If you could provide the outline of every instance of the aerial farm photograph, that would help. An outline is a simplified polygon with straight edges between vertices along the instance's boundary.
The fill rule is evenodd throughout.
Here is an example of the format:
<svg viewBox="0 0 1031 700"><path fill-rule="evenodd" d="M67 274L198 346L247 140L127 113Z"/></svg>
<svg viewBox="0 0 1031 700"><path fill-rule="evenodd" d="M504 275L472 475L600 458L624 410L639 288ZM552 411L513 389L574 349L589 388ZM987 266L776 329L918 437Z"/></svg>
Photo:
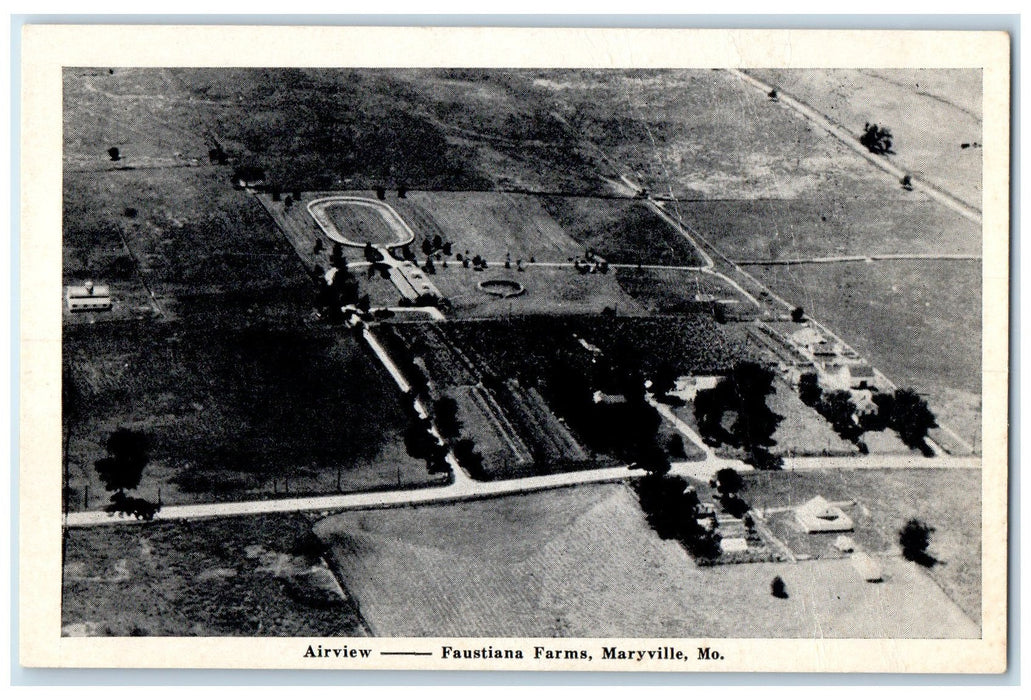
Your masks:
<svg viewBox="0 0 1031 700"><path fill-rule="evenodd" d="M61 627L63 636L276 637L979 639L982 633L981 483L982 73L966 69L535 69L125 68L63 68L62 364L63 544Z"/></svg>

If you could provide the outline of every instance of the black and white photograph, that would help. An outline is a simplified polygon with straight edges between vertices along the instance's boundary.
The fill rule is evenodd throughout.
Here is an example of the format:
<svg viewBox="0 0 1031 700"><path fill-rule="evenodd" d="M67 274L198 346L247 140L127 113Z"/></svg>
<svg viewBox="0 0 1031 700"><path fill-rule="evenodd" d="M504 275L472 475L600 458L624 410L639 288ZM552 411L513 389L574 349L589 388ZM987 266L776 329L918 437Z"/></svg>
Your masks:
<svg viewBox="0 0 1031 700"><path fill-rule="evenodd" d="M913 66L911 61L815 65L670 63L520 66L513 60L378 66L368 62L202 64L61 62L59 201L39 203L60 218L45 288L24 290L52 313L60 350L47 354L51 429L39 434L45 460L21 466L46 473L32 517L47 518L59 558L58 640L82 650L99 638L254 639L280 642L285 667L318 662L454 668L711 671L760 664L759 655L717 651L720 640L826 642L894 643L963 640L981 649L979 671L996 669L1005 652L1006 356L1008 45L1005 35L979 35L998 58L1007 93L990 92L985 67L966 60ZM869 670L920 670L948 659L914 659ZM845 656L796 662L841 670Z"/></svg>

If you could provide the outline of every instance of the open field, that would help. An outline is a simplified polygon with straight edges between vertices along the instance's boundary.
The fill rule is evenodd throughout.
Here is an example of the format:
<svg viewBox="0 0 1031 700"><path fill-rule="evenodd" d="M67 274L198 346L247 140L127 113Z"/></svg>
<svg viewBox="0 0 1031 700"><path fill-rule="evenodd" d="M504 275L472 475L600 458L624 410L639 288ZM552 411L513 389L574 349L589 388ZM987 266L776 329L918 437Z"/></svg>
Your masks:
<svg viewBox="0 0 1031 700"><path fill-rule="evenodd" d="M981 151L980 147L962 148L961 143L974 144L982 140L982 86L980 70L839 69L835 70L755 70L750 73L812 107L860 137L865 123L873 123L889 128L893 136L893 152L887 158L912 174L944 188L966 203L981 209Z"/></svg>
<svg viewBox="0 0 1031 700"><path fill-rule="evenodd" d="M767 404L773 412L783 417L773 436L777 446L770 448L772 452L786 456L811 455L850 455L857 454L857 448L837 435L830 424L812 408L801 401L797 393L782 381L778 380L773 383L775 391L767 400Z"/></svg>
<svg viewBox="0 0 1031 700"><path fill-rule="evenodd" d="M568 258L582 256L583 246L575 240L553 219L536 196L488 192L409 192L405 199L390 199L390 203L414 230L419 244L422 237L441 235L444 240L452 242L454 253L480 255L489 260L503 260L510 254L513 265L519 259L527 261L532 257L541 262L565 262Z"/></svg>
<svg viewBox="0 0 1031 700"><path fill-rule="evenodd" d="M423 463L406 456L400 433L407 422L396 387L376 361L353 338L330 329L258 324L245 328L218 326L201 328L176 322L157 325L106 325L66 332L64 361L67 392L64 415L68 446L68 507L77 510L105 506L108 497L94 469L111 432L123 426L145 433L150 441L150 464L144 472L139 495L155 502L159 493L166 504L269 497L279 494L325 493L403 486L421 486L432 482Z"/></svg>
<svg viewBox="0 0 1031 700"><path fill-rule="evenodd" d="M939 470L935 469L865 470L836 469L825 471L786 472L754 472L746 475L747 491L742 495L756 508L767 509L798 505L819 494L831 501L856 500L857 506L845 509L857 526L849 535L870 552L898 551L898 531L909 518L919 518L935 528L929 550L940 562L926 572L972 619L979 620L981 615L981 533L981 470ZM793 527L793 516L785 513L783 526L775 531L799 552L824 557L836 535L825 534L806 536Z"/></svg>
<svg viewBox="0 0 1031 700"><path fill-rule="evenodd" d="M917 192L902 192L903 203L881 202L841 196L837 193L814 193L811 197L779 200L764 199L752 200L741 199L712 201L694 200L676 202L675 210L691 228L699 231L730 258L736 260L803 259L844 255L906 254L981 255L981 232L978 226Z"/></svg>
<svg viewBox="0 0 1031 700"><path fill-rule="evenodd" d="M727 282L713 275L695 271L660 269L634 269L620 268L614 272L621 288L640 305L651 312L659 314L671 314L685 312L697 312L700 308L697 296L736 303L744 311L756 310L757 306Z"/></svg>
<svg viewBox="0 0 1031 700"><path fill-rule="evenodd" d="M250 291L259 296L271 289L304 284L301 265L261 207L247 193L233 190L230 183L231 166L210 165L206 153L213 143L203 104L192 101L171 70L119 69L113 72L67 69L64 82L64 157L63 271L66 284L85 279L111 283L117 302L123 297L148 303L142 283L149 285L163 311L173 316L176 311L174 298L182 295ZM118 147L121 159L112 162L105 153L109 147ZM124 237L128 250L120 245Z"/></svg>
<svg viewBox="0 0 1031 700"><path fill-rule="evenodd" d="M679 198L734 199L789 198L803 197L822 190L856 191L856 187L883 186L883 176L856 154L730 74L712 70L583 70L537 71L534 83L583 137L592 142L613 162L629 170L630 177L654 194Z"/></svg>
<svg viewBox="0 0 1031 700"><path fill-rule="evenodd" d="M847 561L824 561L697 567L678 543L660 540L646 523L632 492L624 485L598 485L443 506L349 513L322 520L314 529L333 552L334 566L357 602L373 634L380 636L437 636L842 637L975 637L978 630L932 581L903 561L885 559L888 580L881 584L862 583ZM781 601L770 597L769 584L776 574L785 579L791 597Z"/></svg>
<svg viewBox="0 0 1031 700"><path fill-rule="evenodd" d="M942 420L968 442L977 442L980 431L981 317L981 263L953 261L894 261L888 262L755 267L749 269L774 290L827 325L899 386L912 387L927 395L931 407Z"/></svg>
<svg viewBox="0 0 1031 700"><path fill-rule="evenodd" d="M347 598L320 556L320 550L307 522L298 515L272 515L115 527L71 529L67 532L62 609L62 634L70 636L363 636L367 631L355 605Z"/></svg>
<svg viewBox="0 0 1031 700"><path fill-rule="evenodd" d="M431 279L451 305L448 315L456 319L502 317L513 315L553 314L598 314L608 307L623 315L643 314L646 310L622 290L615 274L581 274L571 267L557 268L528 266L522 273L518 271L514 263L511 269L505 269L503 265L493 265L481 272L450 262L445 270L437 266L437 272ZM518 282L527 290L518 297L502 298L491 296L478 287L480 281L506 279Z"/></svg>
<svg viewBox="0 0 1031 700"><path fill-rule="evenodd" d="M703 264L698 252L675 227L660 217L640 200L545 196L540 200L548 212L574 239L612 263L627 264L651 264L685 266L697 266Z"/></svg>
<svg viewBox="0 0 1031 700"><path fill-rule="evenodd" d="M177 297L248 291L258 298L272 290L309 285L295 254L258 204L245 193L234 191L221 174L209 168L182 170L124 170L105 172L68 173L65 178L64 219L64 278L67 285L86 279L112 284L112 292L119 298L125 289L139 296L145 282L157 297L161 310L175 314ZM120 245L123 238L129 249Z"/></svg>

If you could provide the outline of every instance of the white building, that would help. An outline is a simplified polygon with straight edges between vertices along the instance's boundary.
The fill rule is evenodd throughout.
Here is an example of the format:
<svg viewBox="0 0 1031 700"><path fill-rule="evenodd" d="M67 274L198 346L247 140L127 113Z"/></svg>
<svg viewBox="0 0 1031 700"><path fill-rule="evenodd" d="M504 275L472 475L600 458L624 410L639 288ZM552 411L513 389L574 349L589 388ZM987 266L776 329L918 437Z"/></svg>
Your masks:
<svg viewBox="0 0 1031 700"><path fill-rule="evenodd" d="M65 292L66 303L68 310L73 312L96 311L111 311L112 305L109 286L105 285L95 285L90 280L79 286L67 286Z"/></svg>

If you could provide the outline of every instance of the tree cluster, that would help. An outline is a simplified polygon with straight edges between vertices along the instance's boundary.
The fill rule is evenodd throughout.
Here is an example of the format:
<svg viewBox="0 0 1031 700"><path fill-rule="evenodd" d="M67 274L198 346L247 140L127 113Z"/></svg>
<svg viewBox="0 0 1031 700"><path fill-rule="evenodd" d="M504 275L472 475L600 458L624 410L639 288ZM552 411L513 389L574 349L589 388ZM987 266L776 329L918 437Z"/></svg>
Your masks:
<svg viewBox="0 0 1031 700"><path fill-rule="evenodd" d="M346 316L342 307L353 306L367 313L371 304L368 295L360 295L359 282L347 266L347 260L343 257L336 244L330 259L333 265L327 275L318 265L313 272L313 280L315 285L316 307L323 316L332 322L339 322L344 320Z"/></svg>
<svg viewBox="0 0 1031 700"><path fill-rule="evenodd" d="M842 438L860 446L865 451L865 446L861 441L862 435L868 431L894 430L908 447L930 455L930 449L926 441L929 431L937 426L935 417L924 399L913 389L898 389L892 393L876 392L872 398L877 410L857 416L857 408L849 392L842 390L823 392L814 373L806 373L800 378L799 395L801 400L818 411Z"/></svg>
<svg viewBox="0 0 1031 700"><path fill-rule="evenodd" d="M756 363L747 361L736 364L728 375L713 388L699 391L695 399L695 414L700 434L707 443L713 445L724 444L745 450L747 461L758 468L767 469L780 467L780 460L769 452L768 448L775 444L773 436L782 418L768 407L766 399L773 391L774 371Z"/></svg>
<svg viewBox="0 0 1031 700"><path fill-rule="evenodd" d="M570 426L590 449L610 453L622 460L653 473L666 473L669 469L669 459L658 432L662 419L646 399L643 373L638 358L615 347L608 356L586 366L577 355L559 354L550 368L544 384L549 401L569 422ZM595 400L596 392L601 392L606 398Z"/></svg>
<svg viewBox="0 0 1031 700"><path fill-rule="evenodd" d="M640 504L650 525L661 538L679 540L691 555L705 562L711 562L721 555L720 536L713 523L705 524L699 520L706 520L696 491L683 477L668 475L651 475L638 480L636 488Z"/></svg>
<svg viewBox="0 0 1031 700"><path fill-rule="evenodd" d="M719 495L720 502L724 510L735 517L741 517L745 515L750 507L738 494L747 487L744 480L736 470L728 467L718 470L713 479L713 484Z"/></svg>
<svg viewBox="0 0 1031 700"><path fill-rule="evenodd" d="M864 130L859 142L868 149L871 153L880 154L885 154L892 153L893 139L891 132L886 128L880 127L876 124L865 123Z"/></svg>

